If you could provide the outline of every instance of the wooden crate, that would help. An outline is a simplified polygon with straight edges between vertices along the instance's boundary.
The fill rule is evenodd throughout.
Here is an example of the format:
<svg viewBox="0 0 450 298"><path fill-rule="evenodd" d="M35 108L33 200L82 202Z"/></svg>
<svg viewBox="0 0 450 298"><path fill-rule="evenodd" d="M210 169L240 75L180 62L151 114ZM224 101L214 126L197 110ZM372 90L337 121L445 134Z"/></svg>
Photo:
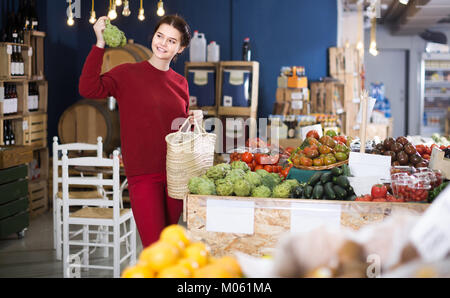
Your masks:
<svg viewBox="0 0 450 298"><path fill-rule="evenodd" d="M41 180L35 183L31 182L29 184L29 201L30 217L32 218L36 217L40 215L48 210L48 186L46 180Z"/></svg>
<svg viewBox="0 0 450 298"><path fill-rule="evenodd" d="M33 81L28 81L28 82L25 87L26 89L24 95L25 93L24 108L24 114L27 115L33 115L38 114L47 113L48 105L48 82L44 80L31 80ZM31 83L29 82L36 83L38 88L39 94L39 103L38 110L36 111L29 111L28 102L29 83Z"/></svg>
<svg viewBox="0 0 450 298"><path fill-rule="evenodd" d="M3 43L2 43L0 43L0 79L9 80L21 80L29 78L31 74L31 57L28 55L32 52L29 51L30 47L28 44ZM14 46L20 46L22 55L24 62L24 68L25 76L11 76L11 65L12 47Z"/></svg>
<svg viewBox="0 0 450 298"><path fill-rule="evenodd" d="M16 137L16 144L21 145L31 146L37 149L47 147L47 114L35 114L26 116L22 119L17 120L13 121L13 127Z"/></svg>
<svg viewBox="0 0 450 298"><path fill-rule="evenodd" d="M33 157L33 152L31 147L25 146L11 146L9 147L0 147L0 169L10 168L16 166L24 164L31 162Z"/></svg>
<svg viewBox="0 0 450 298"><path fill-rule="evenodd" d="M204 106L200 107L193 105L190 106L190 110L202 110L205 116L218 116L218 98L217 93L219 89L219 82L218 77L219 67L219 63L209 62L185 62L185 77L188 78L189 71L194 69L207 70L214 70L216 74L215 88L216 92L215 97L215 106Z"/></svg>
<svg viewBox="0 0 450 298"><path fill-rule="evenodd" d="M345 47L339 48L334 47L329 49L329 71L331 76L338 79L340 75L345 74L354 74L360 72L363 61L358 50L353 46L349 47Z"/></svg>
<svg viewBox="0 0 450 298"><path fill-rule="evenodd" d="M44 46L46 34L45 32L33 31L26 31L24 38L25 43L30 45L32 49L32 54L30 58L30 75L31 79L36 80L45 80L44 68L45 64L44 56L45 58L44 51Z"/></svg>
<svg viewBox="0 0 450 298"><path fill-rule="evenodd" d="M323 81L319 82L311 82L311 113L337 114L341 114L345 111L344 108L345 95L344 90L345 90L345 86L342 82L338 81Z"/></svg>
<svg viewBox="0 0 450 298"><path fill-rule="evenodd" d="M28 164L28 177L30 182L32 182L40 180L48 180L49 176L49 152L48 148L44 148L33 151L33 160L32 162ZM38 172L33 170L32 165L34 165L35 162L37 164L36 165L39 170L39 174L37 177L33 177L33 172L36 173Z"/></svg>
<svg viewBox="0 0 450 298"><path fill-rule="evenodd" d="M25 101L26 101L28 92L28 86L26 82L27 81L13 80L8 80L4 81L0 80L0 92L2 92L3 93L1 98L3 98L4 90L5 84L12 84L16 85L18 103L17 101L17 113L11 114L4 114L4 108L3 103L0 103L0 118L7 119L13 119L22 117L27 109ZM1 141L3 141L3 139L0 140Z"/></svg>
<svg viewBox="0 0 450 298"><path fill-rule="evenodd" d="M418 214L422 214L430 204L407 203L388 203L332 201L288 199L254 198L207 196L198 196L190 195L185 199L183 215L190 235L195 241L203 241L211 248L212 256L219 256L231 254L236 251L255 256L260 256L272 253L279 240L285 233L296 232L305 228L312 221L323 220L325 213L327 222L336 227L344 227L357 230L366 225L382 221L389 216L407 211ZM237 223L247 222L253 229L248 226L239 225L235 224L233 230L229 230L230 221ZM229 216L227 225L227 216L220 215L220 220L217 216L217 211ZM239 214L232 213L233 208L239 209ZM208 217L208 212L217 217ZM229 204L239 204L233 206Z"/></svg>

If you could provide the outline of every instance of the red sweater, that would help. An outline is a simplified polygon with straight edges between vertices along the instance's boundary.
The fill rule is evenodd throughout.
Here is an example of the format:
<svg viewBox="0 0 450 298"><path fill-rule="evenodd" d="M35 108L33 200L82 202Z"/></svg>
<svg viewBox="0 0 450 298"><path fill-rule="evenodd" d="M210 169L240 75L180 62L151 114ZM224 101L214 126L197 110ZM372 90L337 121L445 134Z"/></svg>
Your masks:
<svg viewBox="0 0 450 298"><path fill-rule="evenodd" d="M84 97L93 99L114 96L118 103L120 118L121 147L126 175L133 176L156 173L166 173L166 144L165 139L166 135L172 132L172 121L178 118L188 118L189 94L187 80L171 69L167 71L161 71L154 67L147 61L133 64L129 63L120 65L100 76L103 61L104 49L93 47L85 62L79 83L79 93Z"/></svg>

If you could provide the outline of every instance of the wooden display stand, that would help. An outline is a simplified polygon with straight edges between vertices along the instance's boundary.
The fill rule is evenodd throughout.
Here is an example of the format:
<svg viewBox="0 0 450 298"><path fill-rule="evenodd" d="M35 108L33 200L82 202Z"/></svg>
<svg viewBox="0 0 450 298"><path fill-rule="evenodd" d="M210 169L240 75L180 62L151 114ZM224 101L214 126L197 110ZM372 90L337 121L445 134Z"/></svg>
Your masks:
<svg viewBox="0 0 450 298"><path fill-rule="evenodd" d="M30 180L28 185L29 189L28 195L30 210L30 216L34 217L48 210L48 188L47 184L48 174L47 123L48 89L48 83L45 79L44 72L44 42L46 34L44 32L32 31L27 31L24 37L24 44L0 43L0 91L7 84L15 84L17 89L18 101L17 113L11 114L4 114L3 104L0 102L0 146L4 146L3 139L3 128L5 120L11 120L13 129L16 139L15 145L10 148L25 146L31 148L33 153L31 156L37 158L41 161L40 165L41 177L35 181ZM22 55L25 65L25 76L19 77L12 77L10 74L10 65L11 57L7 48L14 45L22 46ZM39 105L37 111L30 111L28 105L29 83L36 83L39 91ZM41 200L45 197L45 203L36 200Z"/></svg>
<svg viewBox="0 0 450 298"><path fill-rule="evenodd" d="M409 203L388 203L333 201L264 198L206 196L189 195L184 202L184 216L190 236L197 241L204 241L211 249L212 255L216 257L232 254L237 251L258 257L272 253L281 237L286 233L300 231L311 224L308 217L323 217L323 212L331 213L327 217L327 222L333 221L337 227L343 227L357 230L367 225L382 221L388 217L406 211L421 214L428 208L429 204ZM233 202L240 204L246 204L247 207L239 207L254 214L250 221L253 225L253 229L245 226L245 230L251 229L251 233L227 232L217 232L217 228L213 229L209 226L209 222L220 219L208 218L208 208L210 199L216 204L224 204L223 211L227 212L227 205ZM232 216L240 217L236 213Z"/></svg>

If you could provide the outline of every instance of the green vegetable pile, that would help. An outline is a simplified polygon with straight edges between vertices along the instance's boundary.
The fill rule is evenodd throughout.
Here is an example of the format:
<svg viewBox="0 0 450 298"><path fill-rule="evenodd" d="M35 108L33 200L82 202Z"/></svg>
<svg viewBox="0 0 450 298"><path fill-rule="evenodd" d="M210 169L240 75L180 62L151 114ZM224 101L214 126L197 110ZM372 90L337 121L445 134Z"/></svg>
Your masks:
<svg viewBox="0 0 450 298"><path fill-rule="evenodd" d="M355 192L351 186L347 177L348 173L347 165L343 166L334 168L330 171L324 172L317 172L311 177L305 185L301 185L294 187L293 191L291 194L291 198L300 198L320 200L335 200L354 201L356 198Z"/></svg>
<svg viewBox="0 0 450 298"><path fill-rule="evenodd" d="M270 198L283 198L329 200L355 200L356 196L348 180L347 176L349 172L346 164L339 168L335 168L327 172L318 172L311 177L307 183L300 183L295 179L289 179L284 181L275 173L270 173L264 170L251 171L246 164L240 161L236 161L230 164L220 164L209 168L203 176L191 178L188 185L191 194L202 195L236 196L243 197Z"/></svg>
<svg viewBox="0 0 450 298"><path fill-rule="evenodd" d="M106 27L103 33L103 37L107 46L112 47L117 47L121 46L122 47L126 45L127 41L127 39L124 33L118 27L111 24L109 19L105 21Z"/></svg>

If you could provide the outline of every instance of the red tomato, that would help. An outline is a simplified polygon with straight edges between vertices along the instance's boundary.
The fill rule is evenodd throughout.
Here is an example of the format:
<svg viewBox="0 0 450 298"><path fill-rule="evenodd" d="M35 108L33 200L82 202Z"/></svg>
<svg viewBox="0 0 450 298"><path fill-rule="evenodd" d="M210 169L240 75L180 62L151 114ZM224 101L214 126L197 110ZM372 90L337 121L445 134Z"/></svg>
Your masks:
<svg viewBox="0 0 450 298"><path fill-rule="evenodd" d="M257 163L255 159L253 159L252 163L253 167L256 167L257 165Z"/></svg>
<svg viewBox="0 0 450 298"><path fill-rule="evenodd" d="M387 188L385 185L381 184L376 184L378 185L374 185L371 190L371 195L373 198L374 199L381 198L385 199L387 194Z"/></svg>
<svg viewBox="0 0 450 298"><path fill-rule="evenodd" d="M249 152L244 152L246 153L243 153L241 158L243 162L250 163L253 161L253 154Z"/></svg>
<svg viewBox="0 0 450 298"><path fill-rule="evenodd" d="M430 160L430 155L428 154L423 154L422 157L427 160Z"/></svg>
<svg viewBox="0 0 450 298"><path fill-rule="evenodd" d="M247 163L248 167L252 170L250 171L254 171L255 168L252 163Z"/></svg>
<svg viewBox="0 0 450 298"><path fill-rule="evenodd" d="M285 150L287 153L292 154L292 153L295 149L292 147L287 147Z"/></svg>
<svg viewBox="0 0 450 298"><path fill-rule="evenodd" d="M265 168L264 167L263 165L259 165L259 164L255 166L254 171L260 170Z"/></svg>
<svg viewBox="0 0 450 298"><path fill-rule="evenodd" d="M285 167L287 168L282 169L281 173L284 177L285 178L287 177L289 173L291 168L289 167Z"/></svg>
<svg viewBox="0 0 450 298"><path fill-rule="evenodd" d="M313 138L317 139L318 140L320 138L318 132L316 130L312 130L308 132L306 136L308 138L312 137Z"/></svg>
<svg viewBox="0 0 450 298"><path fill-rule="evenodd" d="M255 157L258 163L258 164L267 165L273 165L277 164L279 160L279 156L278 154L274 155L268 155L263 154L256 156Z"/></svg>
<svg viewBox="0 0 450 298"><path fill-rule="evenodd" d="M266 165L264 166L264 170L265 170L270 173L274 172L273 171L273 166L271 165Z"/></svg>
<svg viewBox="0 0 450 298"><path fill-rule="evenodd" d="M274 165L273 168L273 173L279 173L279 169L278 166Z"/></svg>

